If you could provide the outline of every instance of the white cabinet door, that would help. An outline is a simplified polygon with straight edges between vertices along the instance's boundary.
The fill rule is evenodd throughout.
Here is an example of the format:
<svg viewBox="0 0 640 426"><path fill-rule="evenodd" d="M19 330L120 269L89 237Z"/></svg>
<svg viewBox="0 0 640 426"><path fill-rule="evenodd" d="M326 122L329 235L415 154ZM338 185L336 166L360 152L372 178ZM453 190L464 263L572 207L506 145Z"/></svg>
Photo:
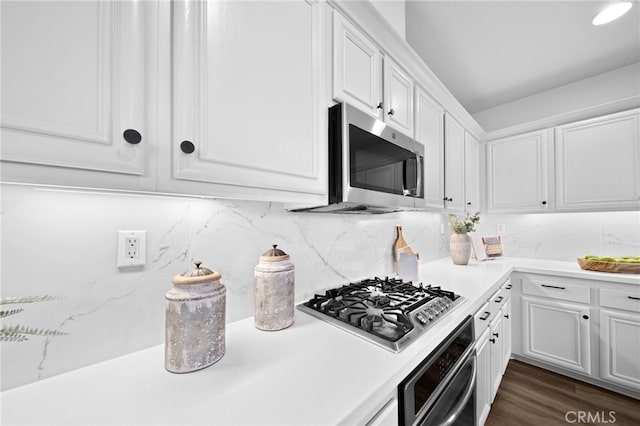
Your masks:
<svg viewBox="0 0 640 426"><path fill-rule="evenodd" d="M600 314L600 375L602 379L640 391L640 315L631 313L601 309Z"/></svg>
<svg viewBox="0 0 640 426"><path fill-rule="evenodd" d="M590 349L590 312L589 307L585 305L526 297L522 296L522 340L522 347L523 355L550 363L554 365L587 374L591 374Z"/></svg>
<svg viewBox="0 0 640 426"><path fill-rule="evenodd" d="M539 212L548 211L550 207L548 192L548 130L543 130L507 138L490 141L487 145L487 208L489 212Z"/></svg>
<svg viewBox="0 0 640 426"><path fill-rule="evenodd" d="M465 212L465 192L464 188L465 182L465 156L464 152L465 144L465 128L449 115L445 115L445 205L447 209L453 212Z"/></svg>
<svg viewBox="0 0 640 426"><path fill-rule="evenodd" d="M384 121L392 127L402 132L411 137L414 137L414 83L412 78L401 67L388 57L384 58L384 101L383 105Z"/></svg>
<svg viewBox="0 0 640 426"><path fill-rule="evenodd" d="M465 207L466 211L472 214L480 210L479 182L480 176L479 169L480 171L479 143L472 135L465 131L465 147L464 151L465 163L464 169L465 181Z"/></svg>
<svg viewBox="0 0 640 426"><path fill-rule="evenodd" d="M511 304L511 300L509 297L504 304L501 310L500 314L502 317L502 327L503 335L502 344L502 371L504 375L506 369L511 356L512 334Z"/></svg>
<svg viewBox="0 0 640 426"><path fill-rule="evenodd" d="M281 2L254 2L185 0L173 2L173 90L174 122L172 147L174 180L170 184L181 192L204 191L213 195L282 201L300 201L293 193L322 194L326 192L326 148L326 126L320 124L326 115L326 108L320 105L320 68L322 25L320 9L324 4L302 0ZM215 184L210 186L197 186L194 182ZM261 192L262 189L280 191L276 193Z"/></svg>
<svg viewBox="0 0 640 426"><path fill-rule="evenodd" d="M481 337L477 339L476 348L477 375L476 382L476 425L480 426L484 425L489 415L492 400L491 383L491 356L490 352L492 344L489 341L490 330L487 327Z"/></svg>
<svg viewBox="0 0 640 426"><path fill-rule="evenodd" d="M382 54L376 45L338 12L334 10L333 21L333 96L336 100L349 103L361 110L377 118L382 119Z"/></svg>
<svg viewBox="0 0 640 426"><path fill-rule="evenodd" d="M154 170L146 162L152 137L148 137L145 113L146 54L154 50L152 45L145 45L145 33L150 20L148 12L154 6L145 2L69 1L2 1L2 124L2 160L8 162L3 169L2 180L80 186L101 185L68 172L72 169L94 172L109 172L105 178L114 187L136 187L137 181L123 183L124 175L141 176ZM46 166L36 170L33 164ZM64 178L60 171L68 171Z"/></svg>
<svg viewBox="0 0 640 426"><path fill-rule="evenodd" d="M555 155L556 191L556 209L565 211L574 210L579 211L630 208L637 210L640 206L640 110L629 111L556 127Z"/></svg>
<svg viewBox="0 0 640 426"><path fill-rule="evenodd" d="M493 402L501 381L503 372L503 348L502 350L503 342L503 319L501 315L497 315L491 322L489 339L490 345L490 369L491 391L491 401Z"/></svg>
<svg viewBox="0 0 640 426"><path fill-rule="evenodd" d="M444 110L438 103L429 96L425 90L416 85L415 139L424 145L425 150L424 169L425 201L426 207L442 209L444 204Z"/></svg>

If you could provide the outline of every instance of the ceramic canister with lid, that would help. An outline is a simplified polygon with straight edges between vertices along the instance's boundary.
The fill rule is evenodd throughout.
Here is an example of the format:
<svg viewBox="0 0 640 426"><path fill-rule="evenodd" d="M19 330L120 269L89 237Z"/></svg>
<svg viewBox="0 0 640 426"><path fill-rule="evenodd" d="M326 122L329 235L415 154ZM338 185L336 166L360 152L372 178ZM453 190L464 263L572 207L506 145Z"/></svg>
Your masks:
<svg viewBox="0 0 640 426"><path fill-rule="evenodd" d="M259 259L259 263L255 268L254 302L255 308L254 322L257 329L272 331L279 330L289 327L294 321L294 266L290 260L290 256L273 244L273 248L264 253Z"/></svg>
<svg viewBox="0 0 640 426"><path fill-rule="evenodd" d="M221 277L220 273L201 267L201 262L195 262L196 268L174 277L172 281L173 287L166 294L165 368L169 371L175 373L186 373L206 368L221 359L225 352L225 307L226 289L220 281Z"/></svg>

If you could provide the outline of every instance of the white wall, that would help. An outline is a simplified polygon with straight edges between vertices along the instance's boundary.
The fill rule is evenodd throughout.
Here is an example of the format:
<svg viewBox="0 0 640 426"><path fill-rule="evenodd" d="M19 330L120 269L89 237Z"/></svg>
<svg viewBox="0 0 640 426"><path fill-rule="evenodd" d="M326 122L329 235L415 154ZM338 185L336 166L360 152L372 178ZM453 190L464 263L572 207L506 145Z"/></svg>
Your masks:
<svg viewBox="0 0 640 426"><path fill-rule="evenodd" d="M486 110L473 114L473 117L481 126L488 133L521 125L525 125L532 129L536 127L537 122L552 119L537 128L550 127L554 125L619 111L632 108L640 105L640 63L635 63L622 68L546 91ZM518 128L518 132L527 130Z"/></svg>
<svg viewBox="0 0 640 426"><path fill-rule="evenodd" d="M406 23L405 0L371 0L374 6L380 13L391 25L404 41L406 39Z"/></svg>

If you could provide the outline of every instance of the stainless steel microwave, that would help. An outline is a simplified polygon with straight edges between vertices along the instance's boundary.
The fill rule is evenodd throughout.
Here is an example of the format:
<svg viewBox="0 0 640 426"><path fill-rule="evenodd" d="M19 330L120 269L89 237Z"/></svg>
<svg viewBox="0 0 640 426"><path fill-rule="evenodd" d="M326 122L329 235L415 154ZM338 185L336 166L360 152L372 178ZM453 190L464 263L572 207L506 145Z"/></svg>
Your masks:
<svg viewBox="0 0 640 426"><path fill-rule="evenodd" d="M307 210L322 212L357 212L382 213L424 207L424 146L411 138L387 126L380 121L346 103L340 103L329 108L328 173L328 205Z"/></svg>

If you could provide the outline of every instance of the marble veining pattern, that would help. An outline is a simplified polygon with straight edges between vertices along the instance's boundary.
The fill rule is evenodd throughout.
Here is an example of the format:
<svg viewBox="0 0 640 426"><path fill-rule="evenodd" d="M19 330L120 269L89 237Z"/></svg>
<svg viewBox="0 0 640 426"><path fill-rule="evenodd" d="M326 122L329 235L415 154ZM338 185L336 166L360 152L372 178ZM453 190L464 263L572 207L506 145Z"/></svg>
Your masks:
<svg viewBox="0 0 640 426"><path fill-rule="evenodd" d="M204 266L220 272L227 291L226 318L230 322L253 316L254 269L261 254L275 243L290 255L295 268L295 295L297 303L309 299L315 292L373 275L393 275L392 246L395 236L395 225L402 224L406 241L424 262L448 256L449 229L446 217L440 213L406 212L383 215L348 215L286 212L281 204L274 203L49 190L35 187L2 185L1 246L1 296L53 295L56 300L26 305L23 313L3 319L3 323L57 329L68 334L52 338L33 337L23 343L2 343L1 348L2 386L4 390L163 343L165 330L165 293L170 287L173 276L191 269L193 261L202 261ZM640 212L635 212L572 214L483 216L476 235L495 235L497 223L505 224L504 242L506 255L547 259L570 260L587 253L619 255L640 252ZM116 268L117 230L147 230L147 261L144 267L121 269Z"/></svg>

